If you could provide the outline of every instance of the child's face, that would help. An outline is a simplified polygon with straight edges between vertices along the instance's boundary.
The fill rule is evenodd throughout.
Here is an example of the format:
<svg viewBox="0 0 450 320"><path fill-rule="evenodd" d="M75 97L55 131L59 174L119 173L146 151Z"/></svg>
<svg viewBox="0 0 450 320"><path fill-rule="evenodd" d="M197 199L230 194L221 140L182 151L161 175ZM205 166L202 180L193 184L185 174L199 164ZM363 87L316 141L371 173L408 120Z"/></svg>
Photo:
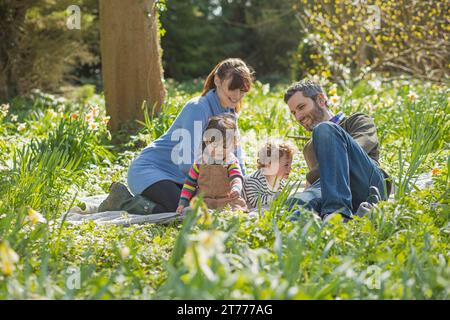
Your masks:
<svg viewBox="0 0 450 320"><path fill-rule="evenodd" d="M265 168L265 174L270 175L276 175L278 178L283 179L288 179L289 175L291 171L292 162L293 158L288 155L284 155L278 160L280 161L274 161L268 166L270 167Z"/></svg>
<svg viewBox="0 0 450 320"><path fill-rule="evenodd" d="M227 160L225 159L227 155L234 151L234 149L233 145L225 144L225 145L220 141L216 142L205 142L206 146L205 152L212 158L217 161Z"/></svg>

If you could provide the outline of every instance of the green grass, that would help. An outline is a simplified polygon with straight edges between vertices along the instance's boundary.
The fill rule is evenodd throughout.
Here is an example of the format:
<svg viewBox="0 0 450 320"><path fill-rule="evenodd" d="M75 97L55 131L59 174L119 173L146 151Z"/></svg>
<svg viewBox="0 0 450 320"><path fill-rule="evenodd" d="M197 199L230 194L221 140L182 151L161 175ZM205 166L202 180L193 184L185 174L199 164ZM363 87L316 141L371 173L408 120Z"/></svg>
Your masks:
<svg viewBox="0 0 450 320"><path fill-rule="evenodd" d="M30 99L18 98L11 101L9 110L0 110L0 299L28 298L149 299L173 298L218 299L448 299L450 291L449 199L450 181L450 122L449 91L446 86L412 81L387 82L374 89L367 81L354 84L351 90L337 89L339 109L347 113L363 111L374 117L382 146L381 163L395 181L395 200L381 203L371 216L344 223L337 218L326 225L306 210L298 221L292 222L280 199L258 218L232 212L209 214L201 205L180 224L165 226L144 225L127 227L97 226L92 222L76 226L57 223L61 213L74 205L79 197L106 192L111 181L126 181L127 166L143 147L164 133L187 100L199 93L200 85L194 82L180 84L168 81L168 99L159 118L145 120L142 129L134 136L122 136L122 143L111 148L111 137L102 120L105 114L103 98L85 90L67 100L36 91ZM291 117L282 100L283 87L269 88L258 82L245 99L246 106L239 119L243 147L246 152L246 163L250 171L255 169L258 142L268 136L309 135ZM304 180L307 165L299 152L294 161L292 180ZM418 175L432 172L433 186L419 190L414 184ZM89 108L88 104L99 105L99 110ZM303 141L294 141L301 151ZM42 223L35 219L40 214Z"/></svg>

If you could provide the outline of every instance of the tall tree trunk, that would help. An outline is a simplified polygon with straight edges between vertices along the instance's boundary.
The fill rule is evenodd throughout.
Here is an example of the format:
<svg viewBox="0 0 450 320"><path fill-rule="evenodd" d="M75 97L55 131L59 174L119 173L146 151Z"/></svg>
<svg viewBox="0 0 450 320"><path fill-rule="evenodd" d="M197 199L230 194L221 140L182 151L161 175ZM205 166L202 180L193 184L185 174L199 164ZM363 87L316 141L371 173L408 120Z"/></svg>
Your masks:
<svg viewBox="0 0 450 320"><path fill-rule="evenodd" d="M7 101L9 97L9 92L7 82L6 68L2 65L2 60L3 60L0 56L0 104Z"/></svg>
<svg viewBox="0 0 450 320"><path fill-rule="evenodd" d="M19 80L12 69L14 69L15 59L16 55L20 53L20 48L23 41L24 26L27 9L36 4L37 0L19 1L13 1L12 0L0 2L0 103L5 102L16 94L25 94L19 90Z"/></svg>
<svg viewBox="0 0 450 320"><path fill-rule="evenodd" d="M111 116L110 125L111 130L115 131L124 126L128 126L137 120L143 120L142 102L146 101L150 111L155 107L155 114L159 111L165 95L165 90L163 84L163 71L161 61L160 39L158 29L158 18L154 0L100 0L101 52L103 80L107 112Z"/></svg>

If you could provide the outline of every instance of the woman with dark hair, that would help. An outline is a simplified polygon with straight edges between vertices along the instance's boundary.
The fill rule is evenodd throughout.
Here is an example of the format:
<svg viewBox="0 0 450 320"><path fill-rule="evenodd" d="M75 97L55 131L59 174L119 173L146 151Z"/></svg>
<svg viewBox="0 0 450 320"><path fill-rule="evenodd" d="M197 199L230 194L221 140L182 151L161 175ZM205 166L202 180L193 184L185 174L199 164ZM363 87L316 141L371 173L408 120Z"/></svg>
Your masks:
<svg viewBox="0 0 450 320"><path fill-rule="evenodd" d="M185 178L199 151L203 133L210 117L226 113L234 114L237 122L238 114L242 108L242 99L250 89L253 82L253 72L242 59L230 58L217 64L208 76L204 84L201 96L190 100L183 108L167 132L145 148L131 164L128 173L128 184L131 191L134 195L141 195L150 200L145 208L145 213L151 213L172 212L176 210ZM124 209L119 203L131 197L126 187L119 183L112 183L110 190L110 194L98 210L102 211ZM235 154L240 164L243 174L245 174L245 169L243 164L241 147L239 145Z"/></svg>

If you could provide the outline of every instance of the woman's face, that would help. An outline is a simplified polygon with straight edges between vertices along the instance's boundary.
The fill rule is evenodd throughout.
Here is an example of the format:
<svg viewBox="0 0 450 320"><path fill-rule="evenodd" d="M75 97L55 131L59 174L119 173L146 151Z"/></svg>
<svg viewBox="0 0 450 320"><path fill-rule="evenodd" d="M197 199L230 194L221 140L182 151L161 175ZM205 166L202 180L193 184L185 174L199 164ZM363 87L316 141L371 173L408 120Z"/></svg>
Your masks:
<svg viewBox="0 0 450 320"><path fill-rule="evenodd" d="M241 89L229 90L229 86L233 78L229 78L222 81L217 75L215 78L216 91L220 102L222 107L227 108L235 109L239 104L247 92Z"/></svg>

